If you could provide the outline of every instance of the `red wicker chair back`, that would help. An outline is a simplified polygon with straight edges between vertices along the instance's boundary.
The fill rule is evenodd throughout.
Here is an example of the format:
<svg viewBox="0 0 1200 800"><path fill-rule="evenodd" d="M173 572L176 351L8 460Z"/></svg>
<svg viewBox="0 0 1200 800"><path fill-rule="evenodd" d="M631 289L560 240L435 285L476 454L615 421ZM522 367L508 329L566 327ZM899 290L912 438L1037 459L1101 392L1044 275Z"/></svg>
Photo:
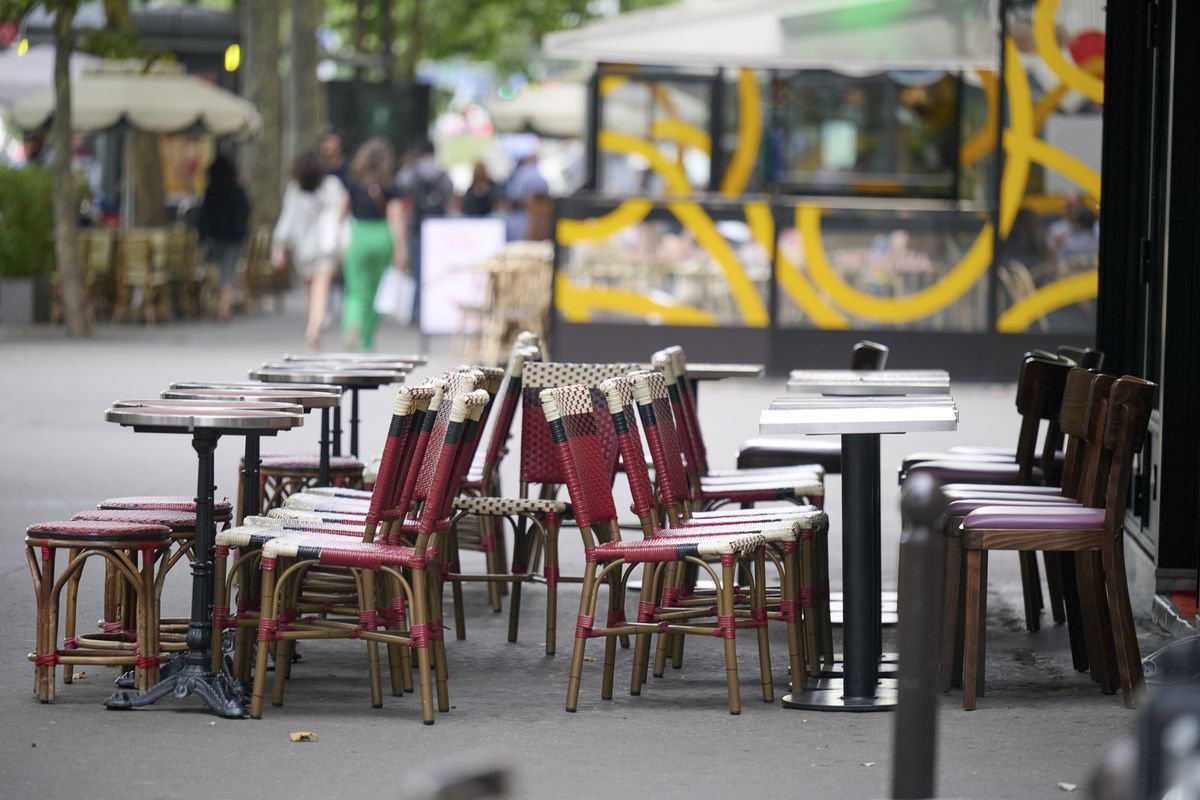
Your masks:
<svg viewBox="0 0 1200 800"><path fill-rule="evenodd" d="M408 513L412 506L419 474L423 469L426 461L425 456L434 424L440 410L451 401L448 392L448 381L439 378L426 380L426 385L432 393L426 404L425 410L419 420L414 420L413 433L407 439L413 444L408 448L405 473L400 484L401 488L392 508L388 513L389 518L402 520Z"/></svg>
<svg viewBox="0 0 1200 800"><path fill-rule="evenodd" d="M681 456L680 443L673 420L664 377L660 372L651 370L639 370L629 375L633 396L636 403L655 468L664 505L672 510L684 508L686 501L691 497L687 472Z"/></svg>
<svg viewBox="0 0 1200 800"><path fill-rule="evenodd" d="M607 402L598 387L604 379L618 377L640 367L636 364L605 364L583 363L526 362L524 371L520 469L520 479L522 483L563 484L565 480L540 400L540 393L545 389L581 384L589 388L595 408L596 426L602 447L610 466L610 478L614 474L618 450L616 438L608 412Z"/></svg>
<svg viewBox="0 0 1200 800"><path fill-rule="evenodd" d="M428 439L430 447L438 447L443 440L453 407L453 399L460 394L473 391L484 380L481 372L473 370L455 370L447 373L444 377L447 385L444 395L444 400L430 421ZM437 459L425 457L416 477L412 501L423 502L428 498L437 466ZM454 464L449 467L453 472Z"/></svg>
<svg viewBox="0 0 1200 800"><path fill-rule="evenodd" d="M484 411L492 397L485 389L471 390L473 376L469 373L460 373L459 390L454 397L441 429L441 435L437 437L438 450L429 454L425 461L431 470L430 482L418 523L419 535L427 536L448 528L454 499L457 495L462 476L462 451L473 438L478 439L476 431ZM440 424L435 422L435 430Z"/></svg>
<svg viewBox="0 0 1200 800"><path fill-rule="evenodd" d="M394 508L402 491L404 474L408 466L404 458L409 449L409 439L416 439L413 423L421 417L434 393L433 387L401 387L397 395L389 429L382 455L378 474L372 493L366 520L368 524L378 523L390 509Z"/></svg>
<svg viewBox="0 0 1200 800"><path fill-rule="evenodd" d="M639 435L632 395L628 378L619 377L605 380L599 386L605 395L633 501L633 512L642 520L650 519L655 508L655 498L653 486L646 464L642 441Z"/></svg>
<svg viewBox="0 0 1200 800"><path fill-rule="evenodd" d="M512 351L508 366L506 387L500 398L500 406L494 418L490 436L483 463L484 487L490 485L498 469L502 459L522 392L524 366L527 361L535 360L539 355L538 348L518 345Z"/></svg>
<svg viewBox="0 0 1200 800"><path fill-rule="evenodd" d="M706 449L695 412L694 399L686 375L686 361L681 347L674 346L655 353L652 357L652 366L662 373L688 474L698 481L700 477L707 474L707 462Z"/></svg>
<svg viewBox="0 0 1200 800"><path fill-rule="evenodd" d="M581 528L614 521L616 513L611 491L612 472L614 460L600 432L600 422L606 422L611 427L606 405L599 409L594 399L594 389L585 385L575 385L541 391L540 399L549 436L553 443L556 457L560 460L560 470L569 492L576 521Z"/></svg>

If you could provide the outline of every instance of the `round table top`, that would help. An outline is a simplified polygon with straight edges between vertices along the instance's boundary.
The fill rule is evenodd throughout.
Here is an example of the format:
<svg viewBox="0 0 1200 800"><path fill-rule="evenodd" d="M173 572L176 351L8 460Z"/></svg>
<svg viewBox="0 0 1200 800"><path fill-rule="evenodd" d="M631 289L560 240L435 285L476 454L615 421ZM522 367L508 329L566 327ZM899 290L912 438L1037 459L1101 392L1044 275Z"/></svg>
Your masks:
<svg viewBox="0 0 1200 800"><path fill-rule="evenodd" d="M249 380L245 381L187 381L170 383L169 390L186 390L209 389L262 392L278 392L285 393L295 391L327 393L339 398L343 392L342 387L337 385L324 383L297 383L277 382L267 383L260 381Z"/></svg>
<svg viewBox="0 0 1200 800"><path fill-rule="evenodd" d="M294 404L306 411L317 408L335 408L340 402L340 395L324 392L294 390L290 391L263 389L235 389L205 388L203 389L168 389L161 393L162 398L183 402L193 401L240 402L247 405L261 403Z"/></svg>
<svg viewBox="0 0 1200 800"><path fill-rule="evenodd" d="M287 361L269 361L260 365L260 369L283 370L281 371L343 370L390 371L405 374L413 371L414 365L409 362L381 361L373 361L369 362L359 361L326 360L328 361L307 361L303 362Z"/></svg>
<svg viewBox="0 0 1200 800"><path fill-rule="evenodd" d="M406 374L398 371L314 365L310 368L300 367L289 369L262 367L249 371L249 377L269 383L310 382L334 384L346 388L378 388L384 385L403 382Z"/></svg>
<svg viewBox="0 0 1200 800"><path fill-rule="evenodd" d="M303 415L299 413L284 413L280 411L209 407L205 408L189 407L145 406L122 407L115 406L106 411L105 420L126 426L189 431L197 429L204 429L227 433L248 433L286 430L303 425Z"/></svg>
<svg viewBox="0 0 1200 800"><path fill-rule="evenodd" d="M167 409L222 409L260 411L275 411L292 414L301 414L305 410L298 404L282 400L243 401L208 398L192 399L156 398L152 399L119 400L113 403L113 408L144 408L149 407Z"/></svg>
<svg viewBox="0 0 1200 800"><path fill-rule="evenodd" d="M317 362L334 361L370 363L375 362L395 362L406 363L416 366L422 366L428 363L428 357L420 354L351 353L341 352L339 353L288 353L284 355L283 360L289 362Z"/></svg>

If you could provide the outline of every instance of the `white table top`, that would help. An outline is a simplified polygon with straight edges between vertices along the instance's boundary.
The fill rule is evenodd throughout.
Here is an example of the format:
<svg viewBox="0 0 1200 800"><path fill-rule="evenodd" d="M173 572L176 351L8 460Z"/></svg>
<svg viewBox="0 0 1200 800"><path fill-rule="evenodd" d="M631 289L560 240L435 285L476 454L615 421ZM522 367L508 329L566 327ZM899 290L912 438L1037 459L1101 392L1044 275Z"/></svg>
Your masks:
<svg viewBox="0 0 1200 800"><path fill-rule="evenodd" d="M887 398L881 398L879 403L852 403L816 402L805 406L761 411L759 433L768 436L779 436L821 434L874 434L956 430L959 414L953 403L936 402L928 404L887 404Z"/></svg>
<svg viewBox="0 0 1200 800"><path fill-rule="evenodd" d="M948 394L950 381L948 372L944 370L901 370L879 371L831 370L795 370L790 373L788 384L788 393L843 395L899 395L922 394Z"/></svg>
<svg viewBox="0 0 1200 800"><path fill-rule="evenodd" d="M840 396L809 394L794 394L776 398L771 402L770 409L778 410L824 408L858 408L872 406L881 406L895 408L919 406L954 406L954 401L950 395L910 395L868 396L864 395Z"/></svg>

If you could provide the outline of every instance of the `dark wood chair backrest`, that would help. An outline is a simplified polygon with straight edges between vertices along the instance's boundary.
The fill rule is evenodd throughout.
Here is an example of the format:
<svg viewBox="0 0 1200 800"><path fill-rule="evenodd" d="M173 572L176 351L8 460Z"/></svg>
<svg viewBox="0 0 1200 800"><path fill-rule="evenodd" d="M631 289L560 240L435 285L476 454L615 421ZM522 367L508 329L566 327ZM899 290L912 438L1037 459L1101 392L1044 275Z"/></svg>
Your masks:
<svg viewBox="0 0 1200 800"><path fill-rule="evenodd" d="M873 370L884 370L889 352L889 348L881 344L867 340L862 340L855 344L852 352L851 369L868 371Z"/></svg>
<svg viewBox="0 0 1200 800"><path fill-rule="evenodd" d="M1034 356L1027 357L1023 363L1018 385L1016 404L1022 420L1015 456L1019 471L1018 478L1019 483L1031 483L1032 471L1037 454L1037 436L1042 419L1049 421L1041 457L1041 463L1046 484L1057 485L1058 477L1054 457L1062 442L1062 435L1058 422L1067 376L1073 365L1070 361L1049 354L1049 358Z"/></svg>
<svg viewBox="0 0 1200 800"><path fill-rule="evenodd" d="M1068 438L1061 483L1063 494L1092 505L1099 458L1102 424L1107 406L1107 395L1116 377L1075 368L1068 375L1059 417L1060 429Z"/></svg>
<svg viewBox="0 0 1200 800"><path fill-rule="evenodd" d="M1157 385L1135 376L1124 375L1113 384L1108 401L1108 413L1103 436L1103 448L1109 452L1110 464L1105 498L1106 524L1113 536L1119 536L1123 529L1127 495L1134 455L1141 451L1144 444Z"/></svg>
<svg viewBox="0 0 1200 800"><path fill-rule="evenodd" d="M1066 345L1061 345L1056 348L1057 356L1069 358L1078 366L1084 369L1098 372L1103 366L1104 352L1093 348L1082 348Z"/></svg>

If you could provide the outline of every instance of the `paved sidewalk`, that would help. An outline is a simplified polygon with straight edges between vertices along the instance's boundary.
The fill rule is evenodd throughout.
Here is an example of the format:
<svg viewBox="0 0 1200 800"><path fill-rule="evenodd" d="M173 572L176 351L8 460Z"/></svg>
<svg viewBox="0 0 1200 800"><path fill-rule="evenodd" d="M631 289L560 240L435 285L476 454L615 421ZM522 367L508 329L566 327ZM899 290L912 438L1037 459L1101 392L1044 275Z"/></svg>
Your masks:
<svg viewBox="0 0 1200 800"><path fill-rule="evenodd" d="M43 332L0 329L0 403L7 426L0 454L0 513L10 538L0 557L0 798L67 797L404 797L411 764L423 770L483 763L510 764L520 798L647 796L861 798L886 796L890 778L891 714L825 715L759 703L752 640L742 643L743 715L726 714L720 649L690 640L686 668L651 682L640 698L623 691L630 653L618 652L617 690L611 702L599 700L599 661L586 663L579 713L562 711L578 590L569 584L561 591L558 657L542 655L543 592L526 588L521 643L506 643L506 617L487 610L481 585L466 585L468 640L448 642L453 710L429 729L419 724L417 699L386 697L383 709L370 708L361 645L305 642L282 708L267 707L262 721L222 721L177 702L133 713L108 712L99 704L112 690L110 669L84 668L88 678L61 688L55 704L43 707L32 698L33 597L20 538L29 523L62 518L115 494L194 493L194 457L183 438L146 436L103 422L103 410L115 399L153 397L173 379L243 379L247 369L301 346L303 322L295 309L219 327L212 324L106 329L84 344ZM1033 636L1023 631L1016 557L993 558L988 637L988 692L975 712L963 713L957 693L943 698L939 792L942 796L1026 798L1060 796L1059 782L1081 785L1110 740L1130 729L1136 716L1071 668L1065 630L1049 625ZM889 472L905 453L963 442L1007 445L1017 434L1011 386L954 386L962 420L960 433L884 437L884 585L895 587L899 492ZM731 467L738 442L756 432L757 411L783 390L778 380L704 385L700 405L714 467ZM364 439L368 444L384 435L393 393L386 390L363 395ZM218 497L234 496L240 441L225 441L217 452ZM264 451L316 449L317 429L315 424L264 442ZM185 568L168 580L163 614L185 615L189 585ZM833 583L840 583L840 485L835 476L827 482L834 528ZM81 620L98 618L98 567L90 567L83 582ZM419 343L408 331L385 327L378 338L380 351L412 351ZM583 550L569 527L562 536L564 574L578 574ZM785 645L778 635L773 641L777 696L786 692ZM448 343L436 342L428 373L449 364ZM288 732L315 730L319 743L292 744ZM508 459L504 485L515 488L516 458ZM1157 647L1158 634L1145 632L1143 653Z"/></svg>

